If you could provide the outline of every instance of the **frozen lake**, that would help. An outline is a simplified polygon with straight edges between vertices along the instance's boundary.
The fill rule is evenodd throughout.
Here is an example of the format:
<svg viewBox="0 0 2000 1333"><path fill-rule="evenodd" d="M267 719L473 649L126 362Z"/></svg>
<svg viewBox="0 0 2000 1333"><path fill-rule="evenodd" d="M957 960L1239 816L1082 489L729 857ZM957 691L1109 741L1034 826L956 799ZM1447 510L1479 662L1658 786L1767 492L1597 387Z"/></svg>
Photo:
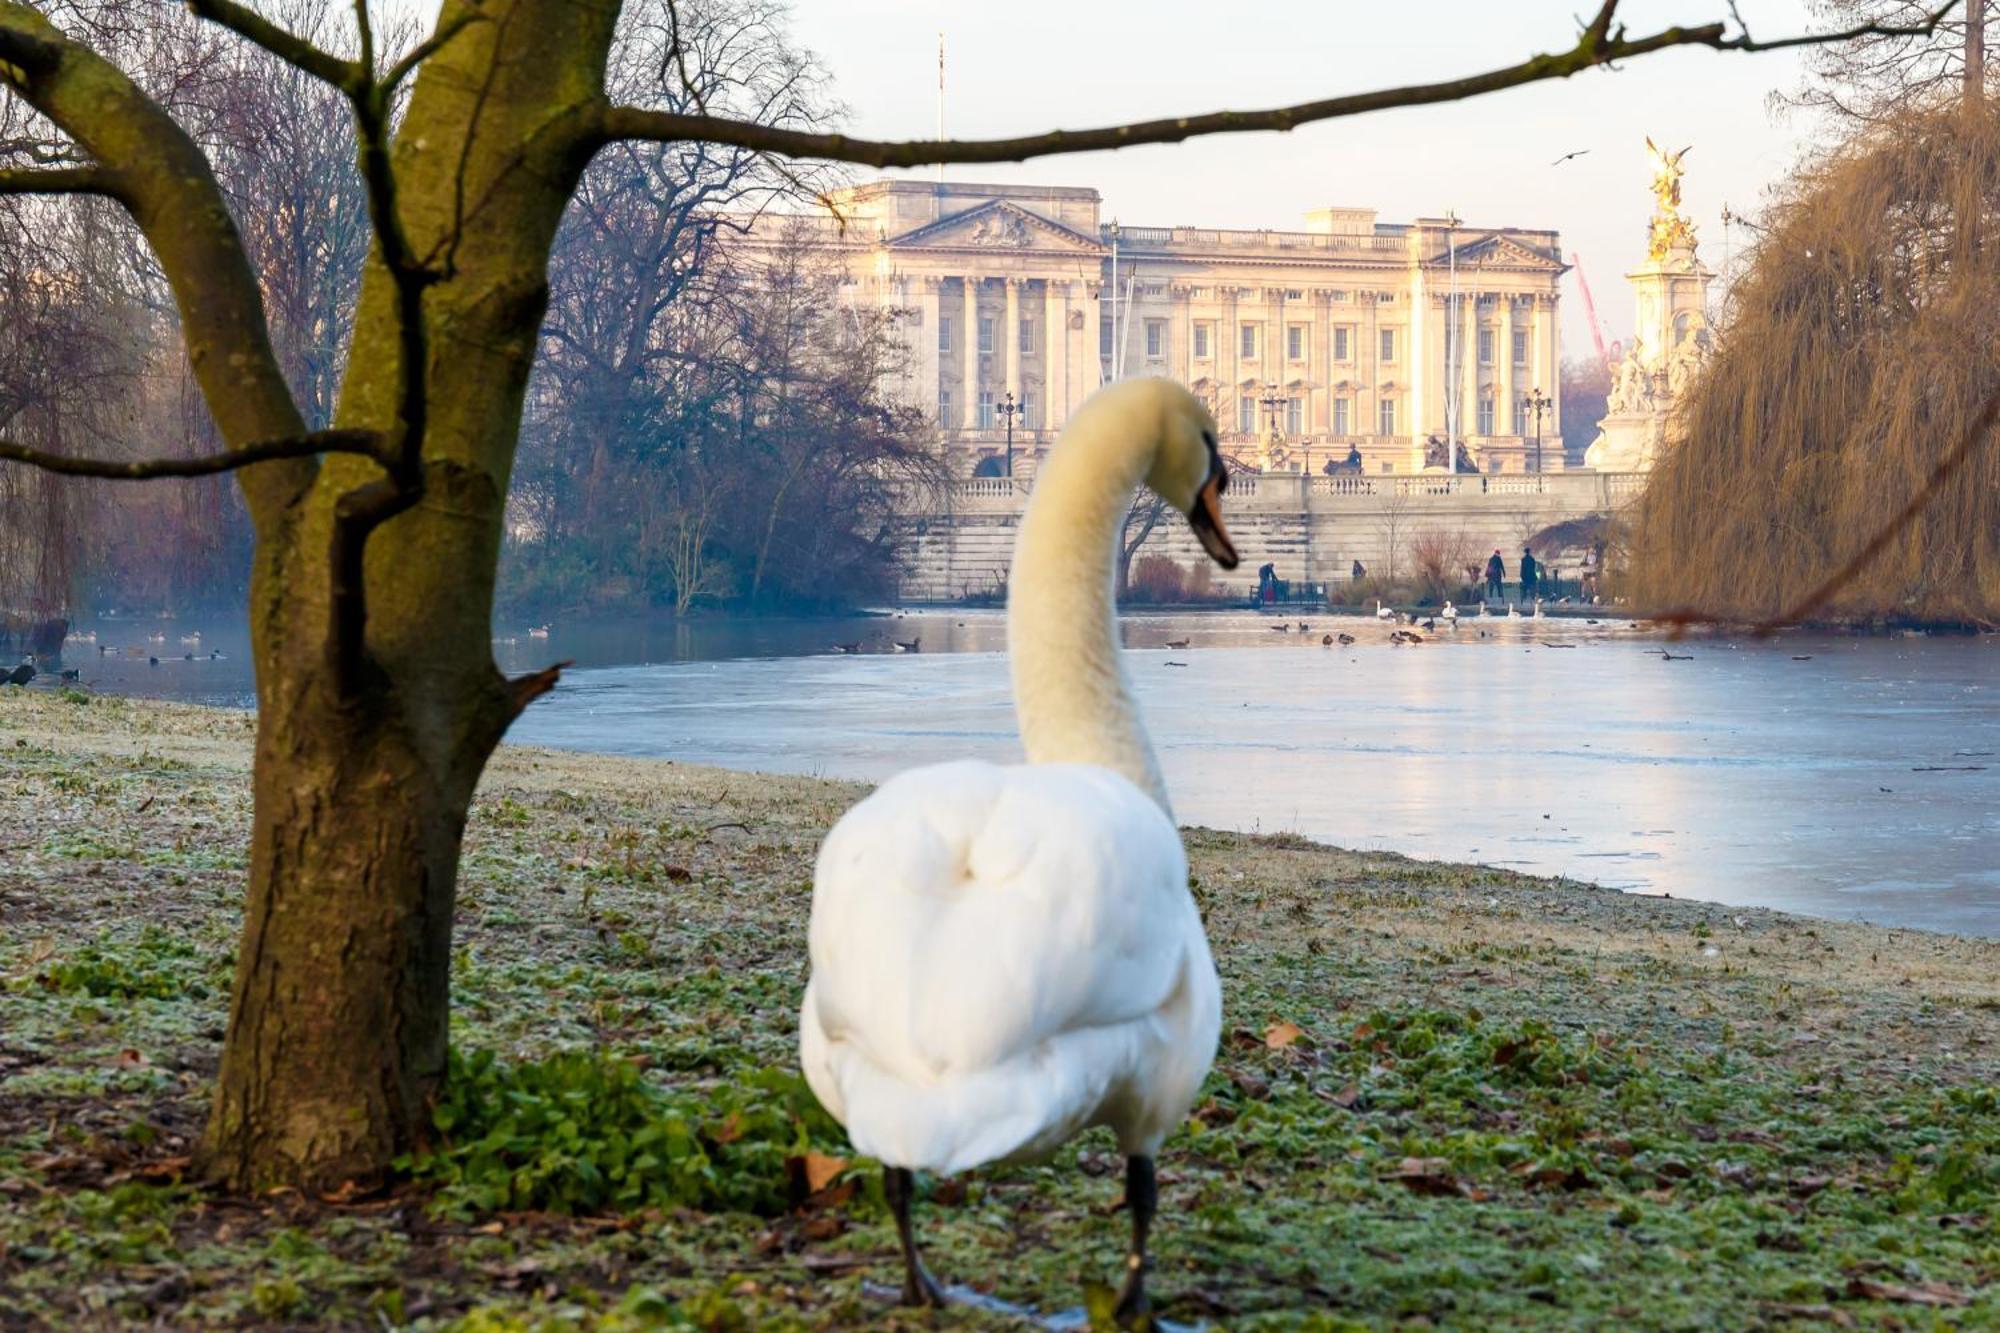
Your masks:
<svg viewBox="0 0 2000 1333"><path fill-rule="evenodd" d="M1663 659L1660 641L1608 622L1473 619L1416 647L1393 647L1373 620L1307 615L1309 633L1273 633L1271 619L1251 613L1127 617L1128 660L1182 821L1252 831L1289 831L1337 844L1564 875L1630 890L2000 936L2000 639L1691 639ZM580 665L510 733L515 742L875 781L905 767L961 756L1018 759L998 612L945 611L898 618L558 627L546 641L508 629L495 651L510 672L569 657ZM98 687L219 702L248 702L239 631L224 661L102 659ZM1321 647L1321 634L1344 629L1360 638L1353 647ZM890 641L921 636L920 654L894 654ZM830 651L834 642L861 642L854 656Z"/></svg>

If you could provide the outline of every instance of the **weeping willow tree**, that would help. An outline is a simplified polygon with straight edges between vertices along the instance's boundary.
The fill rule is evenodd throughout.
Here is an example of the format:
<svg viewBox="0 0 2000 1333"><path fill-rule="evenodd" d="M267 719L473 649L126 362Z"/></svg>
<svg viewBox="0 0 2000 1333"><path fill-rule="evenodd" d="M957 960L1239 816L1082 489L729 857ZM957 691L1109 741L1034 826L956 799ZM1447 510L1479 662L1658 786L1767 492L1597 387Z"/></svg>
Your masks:
<svg viewBox="0 0 2000 1333"><path fill-rule="evenodd" d="M1924 506L1824 602L1823 615L1991 625L2000 621L2000 449L1984 437L2000 382L2000 118L1983 102L1899 117L1866 133L1800 176L1775 208L1743 280L1720 352L1679 403L1672 443L1642 500L1634 553L1634 592L1642 603L1727 619L1775 618L1809 596L1932 485Z"/></svg>

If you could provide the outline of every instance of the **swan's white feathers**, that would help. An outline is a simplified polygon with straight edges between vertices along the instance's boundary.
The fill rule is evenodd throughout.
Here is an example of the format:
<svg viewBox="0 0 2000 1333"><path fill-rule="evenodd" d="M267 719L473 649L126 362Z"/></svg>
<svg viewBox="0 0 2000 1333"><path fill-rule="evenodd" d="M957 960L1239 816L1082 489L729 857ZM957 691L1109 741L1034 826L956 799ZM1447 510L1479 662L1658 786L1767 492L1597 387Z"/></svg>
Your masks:
<svg viewBox="0 0 2000 1333"><path fill-rule="evenodd" d="M1214 969L1186 883L1185 858L1176 832L1157 803L1126 777L1091 764L1005 766L969 761L911 770L892 779L843 817L821 846L809 942L814 973L802 1014L802 1058L809 1082L861 1151L893 1164L951 1172L989 1161L1040 1156L1089 1124L1110 1124L1133 1150L1151 1151L1185 1112L1212 1058L1217 1035Z"/></svg>

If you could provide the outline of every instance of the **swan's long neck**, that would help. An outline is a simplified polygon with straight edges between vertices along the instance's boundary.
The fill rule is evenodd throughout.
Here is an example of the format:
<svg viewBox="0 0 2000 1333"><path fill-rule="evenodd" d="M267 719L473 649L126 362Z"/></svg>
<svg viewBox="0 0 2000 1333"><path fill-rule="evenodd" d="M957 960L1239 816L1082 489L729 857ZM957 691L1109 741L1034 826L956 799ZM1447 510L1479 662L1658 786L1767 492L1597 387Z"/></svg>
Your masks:
<svg viewBox="0 0 2000 1333"><path fill-rule="evenodd" d="M1018 533L1008 589L1008 642L1018 723L1028 763L1089 762L1119 772L1149 793L1172 818L1164 783L1122 665L1115 615L1116 559L1126 513L1157 442L1124 420L1125 413L1101 411L1078 416L1037 476L1034 493Z"/></svg>

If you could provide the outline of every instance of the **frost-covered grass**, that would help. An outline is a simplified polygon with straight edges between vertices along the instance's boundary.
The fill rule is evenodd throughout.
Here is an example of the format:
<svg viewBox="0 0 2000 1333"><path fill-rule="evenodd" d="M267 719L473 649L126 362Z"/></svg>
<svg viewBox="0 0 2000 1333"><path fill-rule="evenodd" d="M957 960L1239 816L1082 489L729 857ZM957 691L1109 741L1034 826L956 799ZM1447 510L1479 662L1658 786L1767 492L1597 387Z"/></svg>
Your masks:
<svg viewBox="0 0 2000 1333"><path fill-rule="evenodd" d="M332 1199L212 1197L178 1179L202 1115L225 1015L247 824L247 725L239 715L0 689L0 1327L267 1326L530 1328L1009 1326L992 1311L905 1316L862 1288L896 1279L894 1243L873 1174L799 1091L792 1056L812 850L856 788L671 765L508 750L487 781L470 825L455 967L461 1086L439 1104L441 1151L388 1194ZM1752 1327L1814 1322L1981 1327L1999 1325L2000 946L1609 893L1576 885L1193 829L1191 864L1226 982L1226 1043L1202 1102L1163 1156L1155 1290L1166 1317L1227 1327ZM1048 1314L1115 1276L1126 1229L1112 1144L1091 1136L1048 1165L927 1182L919 1222L939 1274Z"/></svg>

